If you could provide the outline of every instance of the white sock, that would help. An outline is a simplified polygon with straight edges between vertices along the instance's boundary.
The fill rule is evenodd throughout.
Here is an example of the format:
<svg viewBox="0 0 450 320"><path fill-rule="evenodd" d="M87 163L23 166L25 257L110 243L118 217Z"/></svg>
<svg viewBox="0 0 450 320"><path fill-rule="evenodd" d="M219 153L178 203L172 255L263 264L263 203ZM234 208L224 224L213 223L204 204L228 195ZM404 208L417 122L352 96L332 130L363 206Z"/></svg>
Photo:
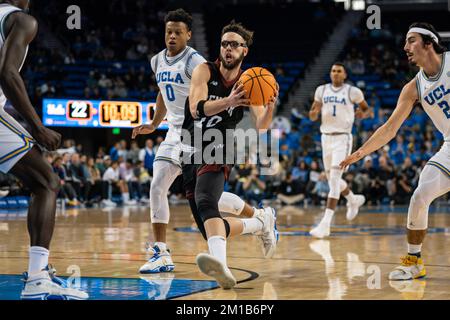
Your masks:
<svg viewBox="0 0 450 320"><path fill-rule="evenodd" d="M215 257L224 264L226 265L226 240L224 237L220 236L213 236L209 238L208 239L208 245L210 254Z"/></svg>
<svg viewBox="0 0 450 320"><path fill-rule="evenodd" d="M408 242L408 253L412 254L416 254L421 252L422 244L417 245L409 244Z"/></svg>
<svg viewBox="0 0 450 320"><path fill-rule="evenodd" d="M167 251L167 247L166 243L162 242L155 242L155 245L159 247L158 248L162 251Z"/></svg>
<svg viewBox="0 0 450 320"><path fill-rule="evenodd" d="M330 224L334 214L334 210L327 208L326 207L324 218L323 216L322 222Z"/></svg>
<svg viewBox="0 0 450 320"><path fill-rule="evenodd" d="M45 248L37 246L32 246L29 250L29 261L28 274L31 275L37 273L38 273L44 269L48 264L49 251Z"/></svg>
<svg viewBox="0 0 450 320"><path fill-rule="evenodd" d="M354 193L350 190L348 195L344 196L347 200L349 202L355 201L354 200Z"/></svg>
<svg viewBox="0 0 450 320"><path fill-rule="evenodd" d="M129 193L123 193L122 196L123 196L123 200L125 201L129 201L130 197L129 199Z"/></svg>
<svg viewBox="0 0 450 320"><path fill-rule="evenodd" d="M243 230L241 234L250 234L259 231L261 231L263 227L263 223L260 219L256 218L251 218L249 219L241 219L241 220L243 224Z"/></svg>

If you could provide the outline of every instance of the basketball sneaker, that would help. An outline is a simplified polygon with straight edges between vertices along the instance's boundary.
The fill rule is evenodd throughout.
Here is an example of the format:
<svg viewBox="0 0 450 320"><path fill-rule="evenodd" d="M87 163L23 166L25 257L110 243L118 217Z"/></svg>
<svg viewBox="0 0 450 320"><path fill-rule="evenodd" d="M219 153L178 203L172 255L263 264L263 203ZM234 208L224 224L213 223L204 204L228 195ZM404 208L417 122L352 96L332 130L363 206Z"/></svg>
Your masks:
<svg viewBox="0 0 450 320"><path fill-rule="evenodd" d="M170 249L163 251L156 245L147 249L150 255L150 259L138 270L142 274L155 273L166 272L172 272L174 269L174 265L172 259L170 255Z"/></svg>
<svg viewBox="0 0 450 320"><path fill-rule="evenodd" d="M112 208L117 206L117 204L109 199L103 199L101 202L101 204L102 206Z"/></svg>
<svg viewBox="0 0 450 320"><path fill-rule="evenodd" d="M227 266L215 257L209 254L205 253L200 253L196 258L196 262L201 272L215 279L221 288L225 289L231 289L238 283Z"/></svg>
<svg viewBox="0 0 450 320"><path fill-rule="evenodd" d="M24 300L85 300L89 298L88 294L80 290L68 286L67 282L60 278L56 277L56 270L49 266L48 266L40 272L29 276L27 272L23 272L24 280L24 287L21 293L21 299Z"/></svg>
<svg viewBox="0 0 450 320"><path fill-rule="evenodd" d="M326 222L327 221L322 220L316 227L310 230L310 235L320 239L326 237L328 237L330 234L330 223Z"/></svg>
<svg viewBox="0 0 450 320"><path fill-rule="evenodd" d="M422 258L409 254L404 257L400 258L402 262L400 266L396 267L389 275L389 280L410 280L415 279L422 278L426 276L426 272L424 264Z"/></svg>
<svg viewBox="0 0 450 320"><path fill-rule="evenodd" d="M358 214L359 212L359 208L364 204L366 200L364 196L362 195L354 195L354 199L353 201L349 201L347 202L347 206L346 219L349 221L353 220Z"/></svg>
<svg viewBox="0 0 450 320"><path fill-rule="evenodd" d="M138 205L138 202L136 200L132 199L131 200L127 200L123 201L123 205L126 206L134 206Z"/></svg>
<svg viewBox="0 0 450 320"><path fill-rule="evenodd" d="M259 240L261 244L264 257L268 259L272 257L276 250L277 244L279 240L279 233L277 229L276 222L276 211L272 207L268 207L258 210L255 217L263 222L263 230L255 233Z"/></svg>

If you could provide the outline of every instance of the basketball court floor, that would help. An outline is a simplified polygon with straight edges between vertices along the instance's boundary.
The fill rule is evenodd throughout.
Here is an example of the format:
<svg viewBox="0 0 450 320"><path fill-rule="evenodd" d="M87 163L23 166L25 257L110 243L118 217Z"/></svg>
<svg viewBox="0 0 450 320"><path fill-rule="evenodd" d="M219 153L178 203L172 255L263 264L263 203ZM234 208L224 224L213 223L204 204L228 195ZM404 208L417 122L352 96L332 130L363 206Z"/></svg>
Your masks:
<svg viewBox="0 0 450 320"><path fill-rule="evenodd" d="M199 272L195 262L196 255L207 250L206 242L192 226L189 209L186 205L171 206L172 214L168 234L168 241L176 266L175 273L141 276L137 270L147 259L145 246L150 234L149 214L147 207L104 209L74 209L58 210L57 222L50 253L50 262L57 269L58 275L69 278L70 282L79 285L89 293L91 299L103 300L120 299L158 300L163 299L223 299L228 300L259 299L450 299L450 228L450 211L448 207L432 208L429 221L430 229L423 248L423 254L428 273L426 279L402 282L389 282L387 275L399 262L406 249L405 231L406 207L364 208L358 217L349 224L345 219L345 208L341 207L337 212L331 237L326 240L315 240L307 232L313 224L318 222L323 211L317 208L284 207L278 210L278 224L281 236L277 252L272 260L263 259L257 239L250 235L238 237L228 241L228 263L239 282L235 289L226 291L219 288L216 283ZM27 270L28 242L25 211L0 211L0 300L14 300L19 298L22 285L21 272ZM82 275L78 283L77 275Z"/></svg>

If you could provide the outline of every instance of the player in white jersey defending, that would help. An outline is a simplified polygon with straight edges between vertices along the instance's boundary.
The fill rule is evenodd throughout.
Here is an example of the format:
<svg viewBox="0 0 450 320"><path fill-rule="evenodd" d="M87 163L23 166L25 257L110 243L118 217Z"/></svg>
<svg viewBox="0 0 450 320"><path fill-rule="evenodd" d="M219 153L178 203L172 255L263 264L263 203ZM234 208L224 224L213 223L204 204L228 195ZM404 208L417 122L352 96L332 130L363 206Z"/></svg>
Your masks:
<svg viewBox="0 0 450 320"><path fill-rule="evenodd" d="M440 43L440 37L433 26L427 23L413 23L408 31L404 48L410 64L419 66L421 69L413 79L403 87L396 107L387 122L376 131L365 144L341 163L341 167L343 168L361 159L385 145L396 136L399 129L411 112L416 102L420 103L444 138L444 142L439 152L430 159L421 173L418 185L412 196L408 211L407 228L408 254L401 259L402 263L389 274L389 280L408 280L424 277L426 273L423 261L421 257L421 249L428 225L428 214L429 206L433 200L450 191L450 53Z"/></svg>
<svg viewBox="0 0 450 320"><path fill-rule="evenodd" d="M165 36L166 48L151 59L151 67L156 76L156 80L160 90L157 97L155 114L152 123L134 128L132 136L133 140L139 134L149 134L155 131L166 115L169 126L168 132L164 141L159 148L156 155L153 168L154 176L151 184L150 195L151 219L155 242L154 246L149 249L151 257L140 269L140 273L149 273L170 272L175 269L166 242L166 231L170 215L167 195L170 187L176 178L181 172L181 129L184 119L184 108L189 92L192 72L196 66L207 61L196 51L187 45L191 35L192 17L181 8L168 13L165 18ZM253 208L247 204L240 198L232 193L224 192L221 197L219 203L220 211L251 218L246 222L261 226L262 233L258 233L263 249L264 255L274 251L269 242L265 240L269 233L273 217L273 209L269 207L262 209Z"/></svg>
<svg viewBox="0 0 450 320"><path fill-rule="evenodd" d="M68 288L63 281L55 276L55 272L48 264L49 248L54 228L55 220L56 200L59 187L59 179L43 156L41 150L38 145L50 150L56 150L61 140L61 135L45 127L39 118L30 101L23 81L19 73L27 54L29 44L34 38L38 29L37 21L31 16L25 13L29 4L27 0L9 0L0 4L0 87L0 172L10 172L20 179L25 186L31 191L32 195L29 206L27 220L30 239L29 260L28 272L24 273L24 287L21 294L22 299L42 300L53 299L88 299L88 294L73 288ZM26 130L3 109L8 99L30 127L30 133Z"/></svg>
<svg viewBox="0 0 450 320"><path fill-rule="evenodd" d="M358 213L359 209L365 202L365 197L361 195L354 195L342 177L343 171L339 166L340 162L351 153L353 138L351 133L355 116L362 118L367 117L371 111L360 89L345 83L347 75L343 63L336 62L332 66L330 74L331 83L319 86L316 90L312 107L309 114L311 120L316 121L320 112L321 114L321 123L320 130L322 134L321 138L322 142L322 154L324 166L328 181L330 190L328 196L326 208L324 216L319 224L309 232L311 235L318 238L326 237L330 235L330 225L338 202L341 194L347 199L347 210L346 217L348 221L353 220ZM354 104L358 105L355 115Z"/></svg>

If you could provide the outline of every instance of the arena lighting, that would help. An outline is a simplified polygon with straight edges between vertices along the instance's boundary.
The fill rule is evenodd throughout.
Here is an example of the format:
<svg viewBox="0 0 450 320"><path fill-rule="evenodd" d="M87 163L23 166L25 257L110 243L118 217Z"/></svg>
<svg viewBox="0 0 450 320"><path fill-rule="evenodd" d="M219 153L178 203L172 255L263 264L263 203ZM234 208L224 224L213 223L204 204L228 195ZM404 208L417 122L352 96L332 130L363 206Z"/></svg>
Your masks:
<svg viewBox="0 0 450 320"><path fill-rule="evenodd" d="M90 100L74 99L43 99L43 121L46 126L55 127L79 127L102 128L132 128L142 124L148 123L152 120L155 113L155 102ZM167 121L163 121L158 129L168 129Z"/></svg>

